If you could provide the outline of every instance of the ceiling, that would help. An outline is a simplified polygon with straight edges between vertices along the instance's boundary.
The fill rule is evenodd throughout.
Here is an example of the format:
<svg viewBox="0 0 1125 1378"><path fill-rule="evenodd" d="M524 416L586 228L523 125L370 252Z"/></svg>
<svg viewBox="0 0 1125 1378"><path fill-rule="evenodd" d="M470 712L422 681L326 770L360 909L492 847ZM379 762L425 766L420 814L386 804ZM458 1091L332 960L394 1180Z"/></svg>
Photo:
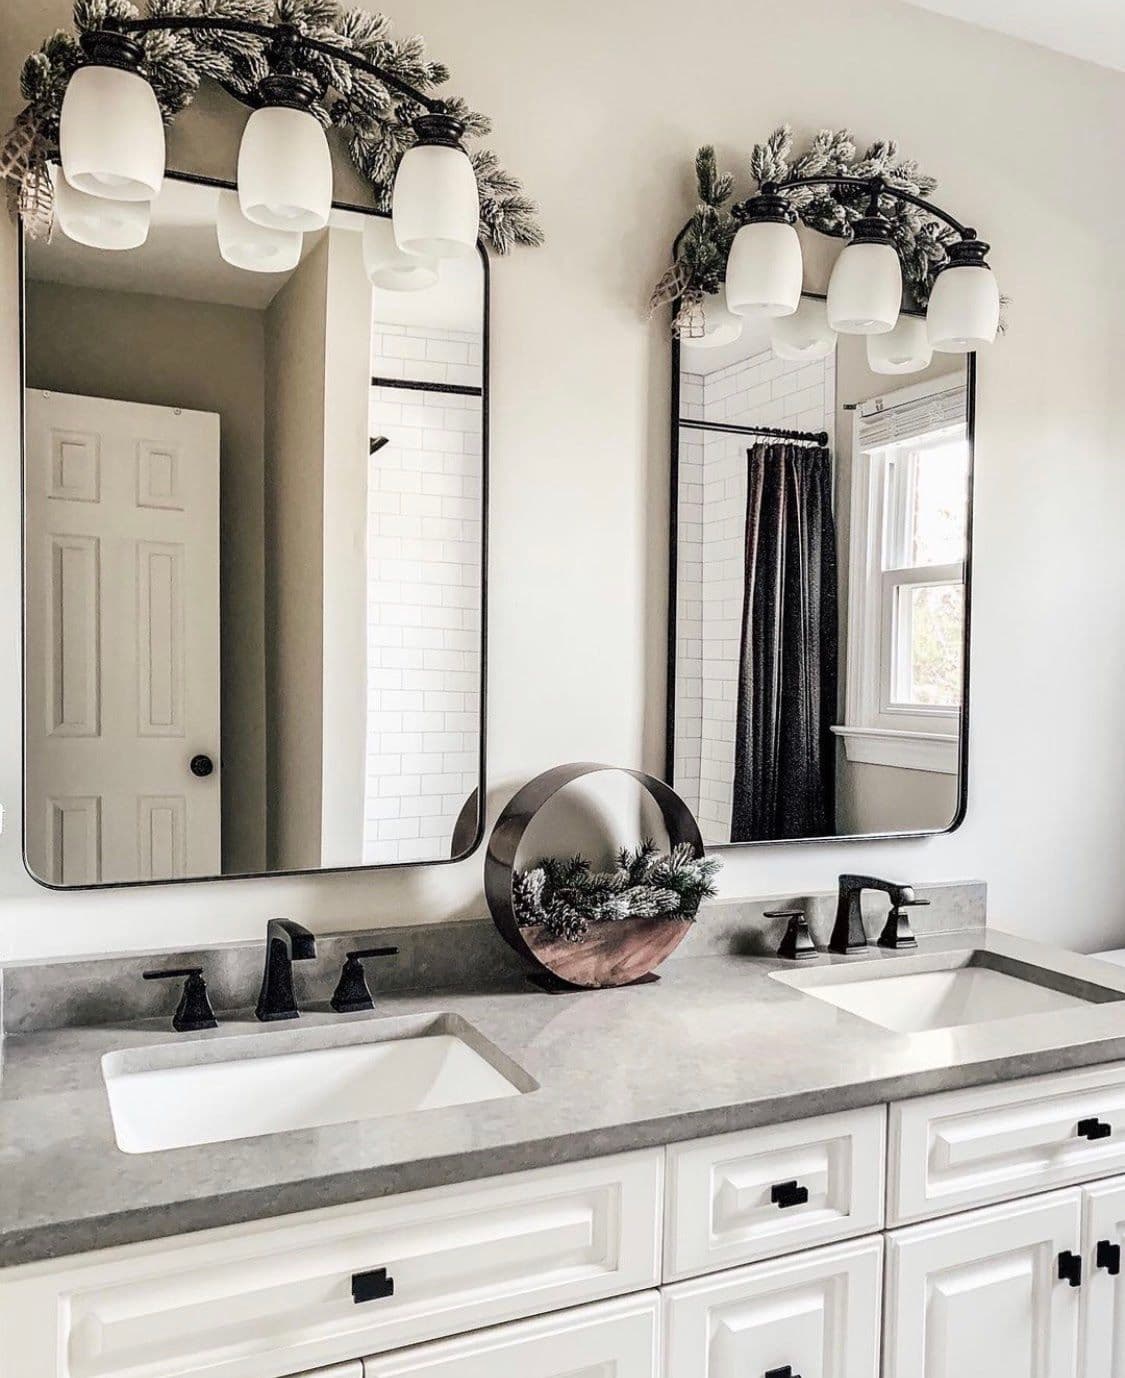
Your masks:
<svg viewBox="0 0 1125 1378"><path fill-rule="evenodd" d="M1106 67L1125 71L1125 2L1121 0L906 0L910 4L1008 34Z"/></svg>

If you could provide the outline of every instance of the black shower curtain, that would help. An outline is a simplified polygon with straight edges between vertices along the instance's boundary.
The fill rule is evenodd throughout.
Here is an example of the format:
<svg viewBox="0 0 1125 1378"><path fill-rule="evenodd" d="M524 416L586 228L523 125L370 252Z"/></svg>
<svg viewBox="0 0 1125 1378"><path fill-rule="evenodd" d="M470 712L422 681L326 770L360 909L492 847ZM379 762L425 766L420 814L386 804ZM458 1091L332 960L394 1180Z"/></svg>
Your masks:
<svg viewBox="0 0 1125 1378"><path fill-rule="evenodd" d="M758 444L748 451L748 485L745 539L745 579L737 705L731 842L832 835L835 831L835 751L830 728L837 712L838 650L836 543L832 509L832 467L828 449L791 444Z"/></svg>

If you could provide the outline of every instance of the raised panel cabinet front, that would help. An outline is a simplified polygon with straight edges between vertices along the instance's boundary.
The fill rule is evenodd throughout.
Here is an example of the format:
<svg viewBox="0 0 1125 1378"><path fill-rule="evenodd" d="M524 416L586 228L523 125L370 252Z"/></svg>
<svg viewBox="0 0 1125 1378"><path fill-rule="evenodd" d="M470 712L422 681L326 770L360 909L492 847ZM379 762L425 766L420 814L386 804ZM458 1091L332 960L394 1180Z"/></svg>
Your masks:
<svg viewBox="0 0 1125 1378"><path fill-rule="evenodd" d="M882 1238L878 1237L833 1246L665 1288L667 1378L762 1378L769 1374L788 1374L790 1378L874 1378L878 1371Z"/></svg>
<svg viewBox="0 0 1125 1378"><path fill-rule="evenodd" d="M79 1256L56 1264L33 1264L0 1272L0 1378L276 1378L477 1328L655 1286L658 1281L662 1151L652 1150L523 1173Z"/></svg>
<svg viewBox="0 0 1125 1378"><path fill-rule="evenodd" d="M1125 1171L1125 1064L1118 1064L942 1093L890 1106L888 1225L896 1225Z"/></svg>
<svg viewBox="0 0 1125 1378"><path fill-rule="evenodd" d="M1125 1378L1125 1180L1123 1176L1083 1190L1083 1214L1084 1258L1087 1270L1082 1289L1083 1342L1082 1349L1082 1378Z"/></svg>
<svg viewBox="0 0 1125 1378"><path fill-rule="evenodd" d="M881 1105L674 1145L668 1149L665 1279L672 1281L878 1230L883 1220L886 1111Z"/></svg>
<svg viewBox="0 0 1125 1378"><path fill-rule="evenodd" d="M366 1360L363 1378L659 1378L659 1296L655 1291L477 1332Z"/></svg>
<svg viewBox="0 0 1125 1378"><path fill-rule="evenodd" d="M968 1213L892 1232L887 1237L887 1280L883 1378L1077 1378L1080 1288L1076 1283L1081 1255L1081 1191L1072 1189Z"/></svg>

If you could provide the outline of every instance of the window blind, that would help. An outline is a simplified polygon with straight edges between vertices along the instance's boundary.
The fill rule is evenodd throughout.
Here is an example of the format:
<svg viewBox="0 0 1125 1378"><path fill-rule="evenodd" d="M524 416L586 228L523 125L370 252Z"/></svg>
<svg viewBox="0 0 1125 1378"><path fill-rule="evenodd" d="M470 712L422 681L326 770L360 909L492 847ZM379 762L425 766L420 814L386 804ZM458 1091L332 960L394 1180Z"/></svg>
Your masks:
<svg viewBox="0 0 1125 1378"><path fill-rule="evenodd" d="M921 396L905 397L896 402L896 393L863 403L857 413L857 443L860 451L871 451L888 445L910 440L933 432L964 424L966 420L967 389L964 382L959 381Z"/></svg>

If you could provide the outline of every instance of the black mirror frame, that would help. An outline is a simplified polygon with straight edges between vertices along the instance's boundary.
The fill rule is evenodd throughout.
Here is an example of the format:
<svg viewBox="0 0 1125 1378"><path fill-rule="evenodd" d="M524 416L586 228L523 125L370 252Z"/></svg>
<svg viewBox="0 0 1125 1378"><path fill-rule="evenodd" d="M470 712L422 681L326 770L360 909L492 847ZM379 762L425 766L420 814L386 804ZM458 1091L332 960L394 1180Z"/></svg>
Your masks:
<svg viewBox="0 0 1125 1378"><path fill-rule="evenodd" d="M955 832L964 822L968 809L971 642L971 618L974 542L974 498L976 459L976 397L977 357L975 352L966 355L967 416L966 423L969 457L964 596L964 624L961 709L959 721L959 763L956 808L951 822L943 828L831 835L785 839L765 839L734 843L707 842L708 850L751 847L870 842L940 836ZM668 589L664 781L675 789L676 637L677 607L679 454L681 424L680 401L681 344L673 335L671 345L669 568ZM824 293L802 292L803 296L824 301ZM921 316L925 313L907 308L906 314Z"/></svg>
<svg viewBox="0 0 1125 1378"><path fill-rule="evenodd" d="M24 674L27 638L26 403L26 238L21 228L17 244L19 360L20 492L20 635L18 668L21 697L21 860L30 878L43 888L65 894L120 889L134 889L214 882L391 871L432 866L447 866L467 859L482 845L485 829L485 813L480 804L487 796L488 581L489 540L490 369L491 349L490 329L491 295L489 256L479 239L476 250L482 266L481 484L480 685L479 768L477 789L465 802L452 834L452 855L427 861L392 862L366 866L343 866L192 876L169 880L113 881L79 885L56 885L36 875L28 862L26 801L28 708ZM164 174L169 180L226 190L237 190L234 182L202 175L169 170ZM333 200L332 208L388 220L390 214L368 206ZM477 801L475 825L467 817L472 799Z"/></svg>

